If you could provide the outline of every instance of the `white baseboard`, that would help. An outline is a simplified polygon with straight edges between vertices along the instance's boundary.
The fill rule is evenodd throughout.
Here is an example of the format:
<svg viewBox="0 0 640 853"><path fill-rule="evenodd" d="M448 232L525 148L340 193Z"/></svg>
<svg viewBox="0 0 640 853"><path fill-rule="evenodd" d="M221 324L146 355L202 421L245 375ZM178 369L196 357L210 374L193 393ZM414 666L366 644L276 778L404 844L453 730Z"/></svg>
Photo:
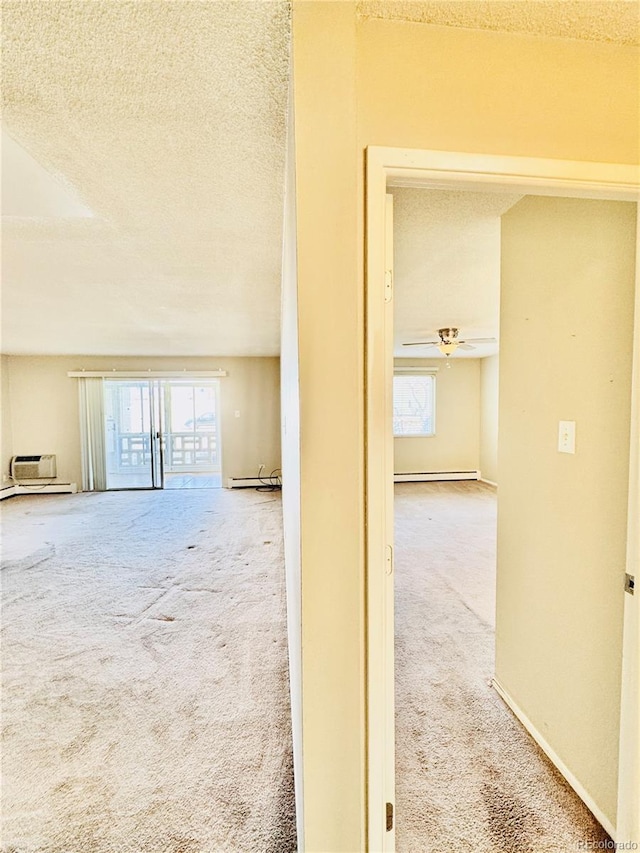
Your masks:
<svg viewBox="0 0 640 853"><path fill-rule="evenodd" d="M481 475L478 480L493 487L497 488L498 486L497 482L484 478Z"/></svg>
<svg viewBox="0 0 640 853"><path fill-rule="evenodd" d="M77 485L74 483L58 483L39 486L36 485L32 486L19 485L17 484L0 489L0 501L15 495L28 494L36 495L47 494L57 494L61 493L72 494L77 494Z"/></svg>
<svg viewBox="0 0 640 853"><path fill-rule="evenodd" d="M405 473L400 473L394 474L394 482L416 482L439 481L472 480L478 480L480 477L480 472L476 470L468 470L465 471L427 472Z"/></svg>
<svg viewBox="0 0 640 853"><path fill-rule="evenodd" d="M616 838L616 831L614 827L600 809L589 794L520 708L506 690L502 687L495 677L492 681L492 685L498 694L513 713L560 773L615 842Z"/></svg>

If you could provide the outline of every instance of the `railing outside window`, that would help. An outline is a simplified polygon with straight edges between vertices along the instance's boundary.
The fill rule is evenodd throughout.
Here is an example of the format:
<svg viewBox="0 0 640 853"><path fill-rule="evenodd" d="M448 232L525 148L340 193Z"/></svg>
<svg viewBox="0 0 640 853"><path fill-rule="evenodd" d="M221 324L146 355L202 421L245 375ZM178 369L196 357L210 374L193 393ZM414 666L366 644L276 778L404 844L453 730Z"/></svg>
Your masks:
<svg viewBox="0 0 640 853"><path fill-rule="evenodd" d="M169 472L190 471L215 472L220 471L219 444L215 433L174 432L163 435L163 447L165 454L165 470ZM151 457L151 438L149 433L133 433L115 434L117 450L117 473L126 473L141 468L149 468Z"/></svg>

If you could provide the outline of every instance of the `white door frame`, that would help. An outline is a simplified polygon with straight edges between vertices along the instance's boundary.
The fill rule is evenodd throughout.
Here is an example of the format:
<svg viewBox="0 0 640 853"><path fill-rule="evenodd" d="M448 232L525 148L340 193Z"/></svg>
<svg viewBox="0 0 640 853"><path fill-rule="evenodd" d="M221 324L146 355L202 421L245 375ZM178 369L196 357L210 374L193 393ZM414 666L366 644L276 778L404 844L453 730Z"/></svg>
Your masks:
<svg viewBox="0 0 640 853"><path fill-rule="evenodd" d="M637 166L369 146L367 150L366 199L366 369L365 386L366 408L366 572L367 808L368 851L391 853L395 848L395 833L386 831L386 803L394 803L394 725L393 630L385 630L393 607L393 577L389 573L389 557L393 544L393 507L389 495L393 480L393 459L388 448L392 428L393 310L385 298L389 282L386 276L385 249L386 192L389 185L454 190L476 190L639 202L640 187ZM634 788L640 760L640 739L634 714L623 714L620 743L627 758L621 770L617 825L625 828L626 839L639 840L629 833L638 832ZM633 707L638 680L637 671L638 615L639 592L634 596L626 596L623 652L625 659L623 693L627 707ZM628 572L638 577L640 521L634 509L640 506L640 475L633 469L630 476ZM640 284L637 276L632 392L636 400L640 394ZM633 468L640 466L637 448L640 438L640 406L634 405L631 430L632 450L630 463Z"/></svg>

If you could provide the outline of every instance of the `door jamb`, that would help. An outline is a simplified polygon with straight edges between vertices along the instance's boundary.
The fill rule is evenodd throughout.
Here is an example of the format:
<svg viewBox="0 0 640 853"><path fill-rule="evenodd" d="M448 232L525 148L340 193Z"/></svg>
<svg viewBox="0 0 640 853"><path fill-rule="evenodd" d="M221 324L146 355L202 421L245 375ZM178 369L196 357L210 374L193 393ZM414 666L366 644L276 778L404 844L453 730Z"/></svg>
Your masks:
<svg viewBox="0 0 640 853"><path fill-rule="evenodd" d="M639 202L638 167L628 165L368 146L366 153L365 312L365 430L366 627L365 646L366 650L367 812L368 851L393 851L393 842L386 838L384 819L387 786L386 781L394 771L394 743L389 734L388 699L393 696L393 637L385 636L385 607L388 585L385 572L387 547L393 545L392 518L388 518L385 493L393 473L384 450L387 432L392 427L386 390L393 331L385 305L384 234L387 185L435 189L519 192L541 195L632 201ZM633 777L637 781L640 745L633 720L629 720L620 735L635 756L620 783L617 826L631 827L633 820ZM628 543L628 571L638 576L640 521L631 511L640 505L640 478L635 470L630 478ZM640 395L640 279L637 275L632 394ZM631 428L632 454L630 465L640 465L635 449L640 441L640 407L635 405ZM629 653L637 639L631 636L634 621L625 616L624 650ZM638 595L624 608L635 607L635 632L638 624Z"/></svg>

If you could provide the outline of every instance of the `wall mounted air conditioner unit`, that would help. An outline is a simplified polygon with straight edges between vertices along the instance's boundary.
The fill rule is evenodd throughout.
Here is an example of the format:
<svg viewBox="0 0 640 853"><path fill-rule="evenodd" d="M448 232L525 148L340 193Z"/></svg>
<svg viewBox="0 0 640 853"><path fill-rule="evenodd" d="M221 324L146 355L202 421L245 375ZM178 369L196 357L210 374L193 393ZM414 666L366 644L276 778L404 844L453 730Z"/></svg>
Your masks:
<svg viewBox="0 0 640 853"><path fill-rule="evenodd" d="M11 478L18 482L25 480L44 479L52 479L56 478L56 456L52 454L47 454L43 455L16 455L11 459L10 468Z"/></svg>

